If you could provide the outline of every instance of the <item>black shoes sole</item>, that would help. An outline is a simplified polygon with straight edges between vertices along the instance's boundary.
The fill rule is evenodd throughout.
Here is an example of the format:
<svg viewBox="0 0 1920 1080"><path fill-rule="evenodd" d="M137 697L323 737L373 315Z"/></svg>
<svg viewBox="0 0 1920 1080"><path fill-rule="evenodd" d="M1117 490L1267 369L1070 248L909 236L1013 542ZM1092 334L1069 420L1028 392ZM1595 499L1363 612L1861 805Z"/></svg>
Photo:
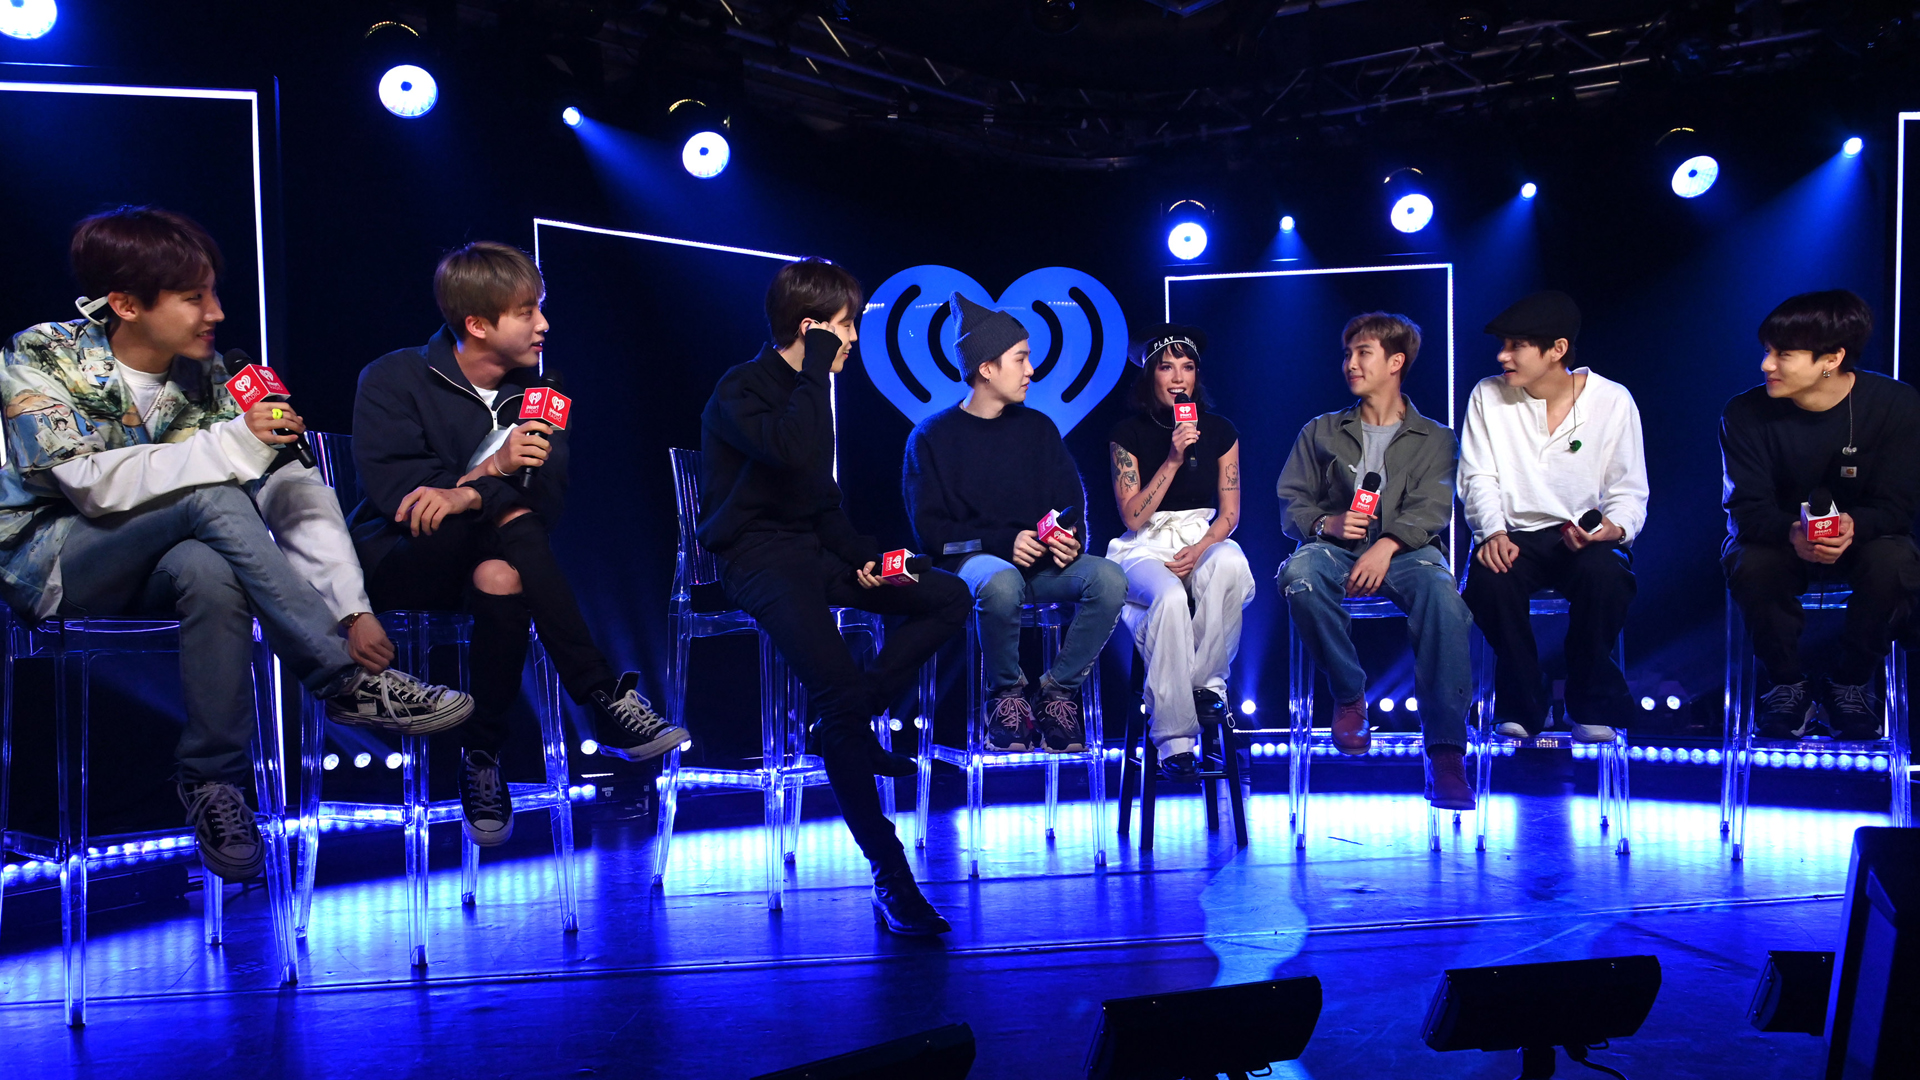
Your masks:
<svg viewBox="0 0 1920 1080"><path fill-rule="evenodd" d="M611 745L605 742L599 742L599 753L618 759L635 763L648 761L661 756L689 741L690 736L683 728L671 728L647 742L635 746L625 747Z"/></svg>

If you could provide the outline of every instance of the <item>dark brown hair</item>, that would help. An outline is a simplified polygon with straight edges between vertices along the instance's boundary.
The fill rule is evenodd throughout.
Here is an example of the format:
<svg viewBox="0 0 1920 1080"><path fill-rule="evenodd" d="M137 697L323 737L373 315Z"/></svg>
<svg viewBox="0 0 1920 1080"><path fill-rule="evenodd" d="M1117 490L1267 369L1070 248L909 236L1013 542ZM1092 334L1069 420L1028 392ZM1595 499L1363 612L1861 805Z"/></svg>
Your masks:
<svg viewBox="0 0 1920 1080"><path fill-rule="evenodd" d="M1396 353L1405 355L1405 361L1400 373L1403 380L1419 354L1422 338L1420 327L1404 315L1377 311L1356 316L1348 322L1342 332L1341 342L1343 350L1348 349L1357 338L1373 338L1381 347L1389 358Z"/></svg>
<svg viewBox="0 0 1920 1080"><path fill-rule="evenodd" d="M1803 350L1811 351L1815 358L1845 350L1837 369L1843 372L1852 371L1872 332L1873 320L1871 309L1863 298L1848 290L1827 290L1796 295L1783 302L1766 317L1757 333L1763 345L1781 352Z"/></svg>
<svg viewBox="0 0 1920 1080"><path fill-rule="evenodd" d="M186 216L156 207L127 205L83 219L75 227L70 246L70 266L83 294L95 300L117 290L133 297L144 307L155 305L162 290L185 291L198 288L209 270L218 278L224 267L219 247L203 227Z"/></svg>
<svg viewBox="0 0 1920 1080"><path fill-rule="evenodd" d="M492 323L529 295L536 300L544 297L544 280L535 262L523 251L508 244L476 240L446 253L436 268L433 285L436 302L448 327L463 341L467 336L465 321L471 315Z"/></svg>
<svg viewBox="0 0 1920 1080"><path fill-rule="evenodd" d="M1129 401L1135 410L1145 412L1160 407L1156 393L1154 375L1157 368L1163 362L1175 359L1192 359L1195 364L1193 390L1191 394L1194 400L1207 407L1211 407L1213 403L1207 393L1202 379L1200 358L1183 344L1171 344L1143 365L1133 384Z"/></svg>
<svg viewBox="0 0 1920 1080"><path fill-rule="evenodd" d="M775 348L784 349L798 338L802 319L829 322L843 309L857 317L863 309L864 293L861 284L849 271L827 260L813 257L784 264L770 283L765 300L765 311Z"/></svg>

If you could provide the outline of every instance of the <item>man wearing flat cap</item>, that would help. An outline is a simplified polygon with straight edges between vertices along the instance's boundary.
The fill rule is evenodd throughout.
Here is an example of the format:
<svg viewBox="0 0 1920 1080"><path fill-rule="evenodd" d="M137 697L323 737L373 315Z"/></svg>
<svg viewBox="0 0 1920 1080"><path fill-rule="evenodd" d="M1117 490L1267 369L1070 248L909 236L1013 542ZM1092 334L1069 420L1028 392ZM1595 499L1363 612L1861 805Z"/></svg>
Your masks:
<svg viewBox="0 0 1920 1080"><path fill-rule="evenodd" d="M1565 641L1567 719L1577 742L1608 743L1631 716L1627 682L1611 654L1635 591L1630 546L1645 523L1648 489L1639 412L1627 388L1572 362L1580 325L1580 311L1567 294L1548 290L1521 299L1485 326L1499 341L1500 374L1481 381L1471 394L1464 423L1459 488L1476 549L1463 595L1497 660L1494 717L1499 735L1530 738L1545 728L1548 702L1529 616L1529 599L1540 590L1554 588L1568 600L1570 621Z"/></svg>
<svg viewBox="0 0 1920 1080"><path fill-rule="evenodd" d="M1117 564L1086 552L1085 495L1081 478L1051 417L1023 405L1033 373L1027 329L1010 314L975 303L955 292L950 301L959 332L955 345L969 392L965 401L926 418L912 431L903 466L904 497L921 549L966 582L973 596L988 695L984 720L994 750L1081 752L1087 748L1079 691L1116 624L1127 590L1126 577ZM1036 602L1071 603L1075 610L1059 651L1030 700L1019 654L1022 605ZM1036 526L1054 511L1062 512L1061 526L1042 540Z"/></svg>

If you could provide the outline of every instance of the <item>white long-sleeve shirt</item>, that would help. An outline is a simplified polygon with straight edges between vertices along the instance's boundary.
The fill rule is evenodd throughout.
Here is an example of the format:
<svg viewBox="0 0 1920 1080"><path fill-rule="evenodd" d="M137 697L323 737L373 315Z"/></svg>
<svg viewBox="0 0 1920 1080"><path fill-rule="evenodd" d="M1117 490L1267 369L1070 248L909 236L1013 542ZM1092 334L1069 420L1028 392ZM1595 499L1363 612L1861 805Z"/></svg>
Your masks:
<svg viewBox="0 0 1920 1080"><path fill-rule="evenodd" d="M1588 510L1597 508L1625 532L1623 543L1632 543L1644 525L1649 492L1639 414L1631 394L1620 384L1580 367L1574 374L1586 376L1586 383L1557 430L1548 430L1546 402L1508 385L1498 375L1480 381L1471 394L1463 427L1458 484L1460 496L1476 544L1499 532L1535 531L1578 521Z"/></svg>
<svg viewBox="0 0 1920 1080"><path fill-rule="evenodd" d="M172 492L218 483L246 484L263 476L278 451L254 436L241 415L183 441L126 447L89 454L54 467L51 475L82 514L90 518L137 508ZM254 495L255 504L293 568L320 593L337 618L371 610L362 572L336 496L316 471L296 462L275 471ZM57 563L35 615L44 618L54 614L63 599L62 570Z"/></svg>

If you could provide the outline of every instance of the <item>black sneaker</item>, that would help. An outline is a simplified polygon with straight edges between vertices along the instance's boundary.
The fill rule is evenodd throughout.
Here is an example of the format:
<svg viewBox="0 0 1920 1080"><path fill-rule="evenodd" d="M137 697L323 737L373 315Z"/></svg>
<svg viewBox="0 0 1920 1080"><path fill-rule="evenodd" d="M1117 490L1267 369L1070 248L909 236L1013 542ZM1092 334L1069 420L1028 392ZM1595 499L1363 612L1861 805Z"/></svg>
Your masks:
<svg viewBox="0 0 1920 1080"><path fill-rule="evenodd" d="M468 694L441 686L426 684L408 674L391 668L378 674L364 674L353 688L328 700L325 712L329 719L342 724L377 728L405 735L429 735L457 727L471 715L474 703Z"/></svg>
<svg viewBox="0 0 1920 1080"><path fill-rule="evenodd" d="M1021 692L1015 692L989 698L986 719L988 740L993 749L1008 752L1023 752L1033 748L1038 742L1033 710Z"/></svg>
<svg viewBox="0 0 1920 1080"><path fill-rule="evenodd" d="M662 755L689 741L690 737L685 729L671 724L654 711L647 699L638 693L639 672L627 672L621 676L611 697L604 691L594 692L596 738L601 753L630 762L643 762Z"/></svg>
<svg viewBox="0 0 1920 1080"><path fill-rule="evenodd" d="M207 870L228 882L243 882L258 876L263 871L265 848L254 814L236 785L222 782L207 782L194 785L181 784L178 791L187 811L187 820L195 829L198 851Z"/></svg>
<svg viewBox="0 0 1920 1080"><path fill-rule="evenodd" d="M1191 691L1199 724L1210 726L1232 726L1232 714L1226 701L1216 692L1207 688L1196 688Z"/></svg>
<svg viewBox="0 0 1920 1080"><path fill-rule="evenodd" d="M1823 704L1828 724L1838 741L1872 741L1880 738L1884 713L1881 686L1876 680L1861 684L1846 684L1830 681L1826 687Z"/></svg>
<svg viewBox="0 0 1920 1080"><path fill-rule="evenodd" d="M513 829L513 814L509 791L496 756L483 751L469 750L462 754L462 767L458 777L458 787L463 813L463 826L466 836L479 846L488 847L504 844L510 837Z"/></svg>
<svg viewBox="0 0 1920 1080"><path fill-rule="evenodd" d="M1065 697L1042 696L1037 723L1044 749L1056 753L1077 753L1083 751L1085 743L1078 696Z"/></svg>
<svg viewBox="0 0 1920 1080"><path fill-rule="evenodd" d="M921 893L909 870L904 865L895 869L875 873L872 894L872 903L878 925L894 934L916 937L928 937L950 932L952 926Z"/></svg>
<svg viewBox="0 0 1920 1080"><path fill-rule="evenodd" d="M1200 771L1197 756L1192 752L1181 752L1161 759L1160 765L1162 778L1168 781L1184 783L1197 781Z"/></svg>
<svg viewBox="0 0 1920 1080"><path fill-rule="evenodd" d="M1758 738L1769 740L1789 740L1801 737L1808 728L1813 704L1807 680L1775 685L1759 698L1756 708L1755 733Z"/></svg>

